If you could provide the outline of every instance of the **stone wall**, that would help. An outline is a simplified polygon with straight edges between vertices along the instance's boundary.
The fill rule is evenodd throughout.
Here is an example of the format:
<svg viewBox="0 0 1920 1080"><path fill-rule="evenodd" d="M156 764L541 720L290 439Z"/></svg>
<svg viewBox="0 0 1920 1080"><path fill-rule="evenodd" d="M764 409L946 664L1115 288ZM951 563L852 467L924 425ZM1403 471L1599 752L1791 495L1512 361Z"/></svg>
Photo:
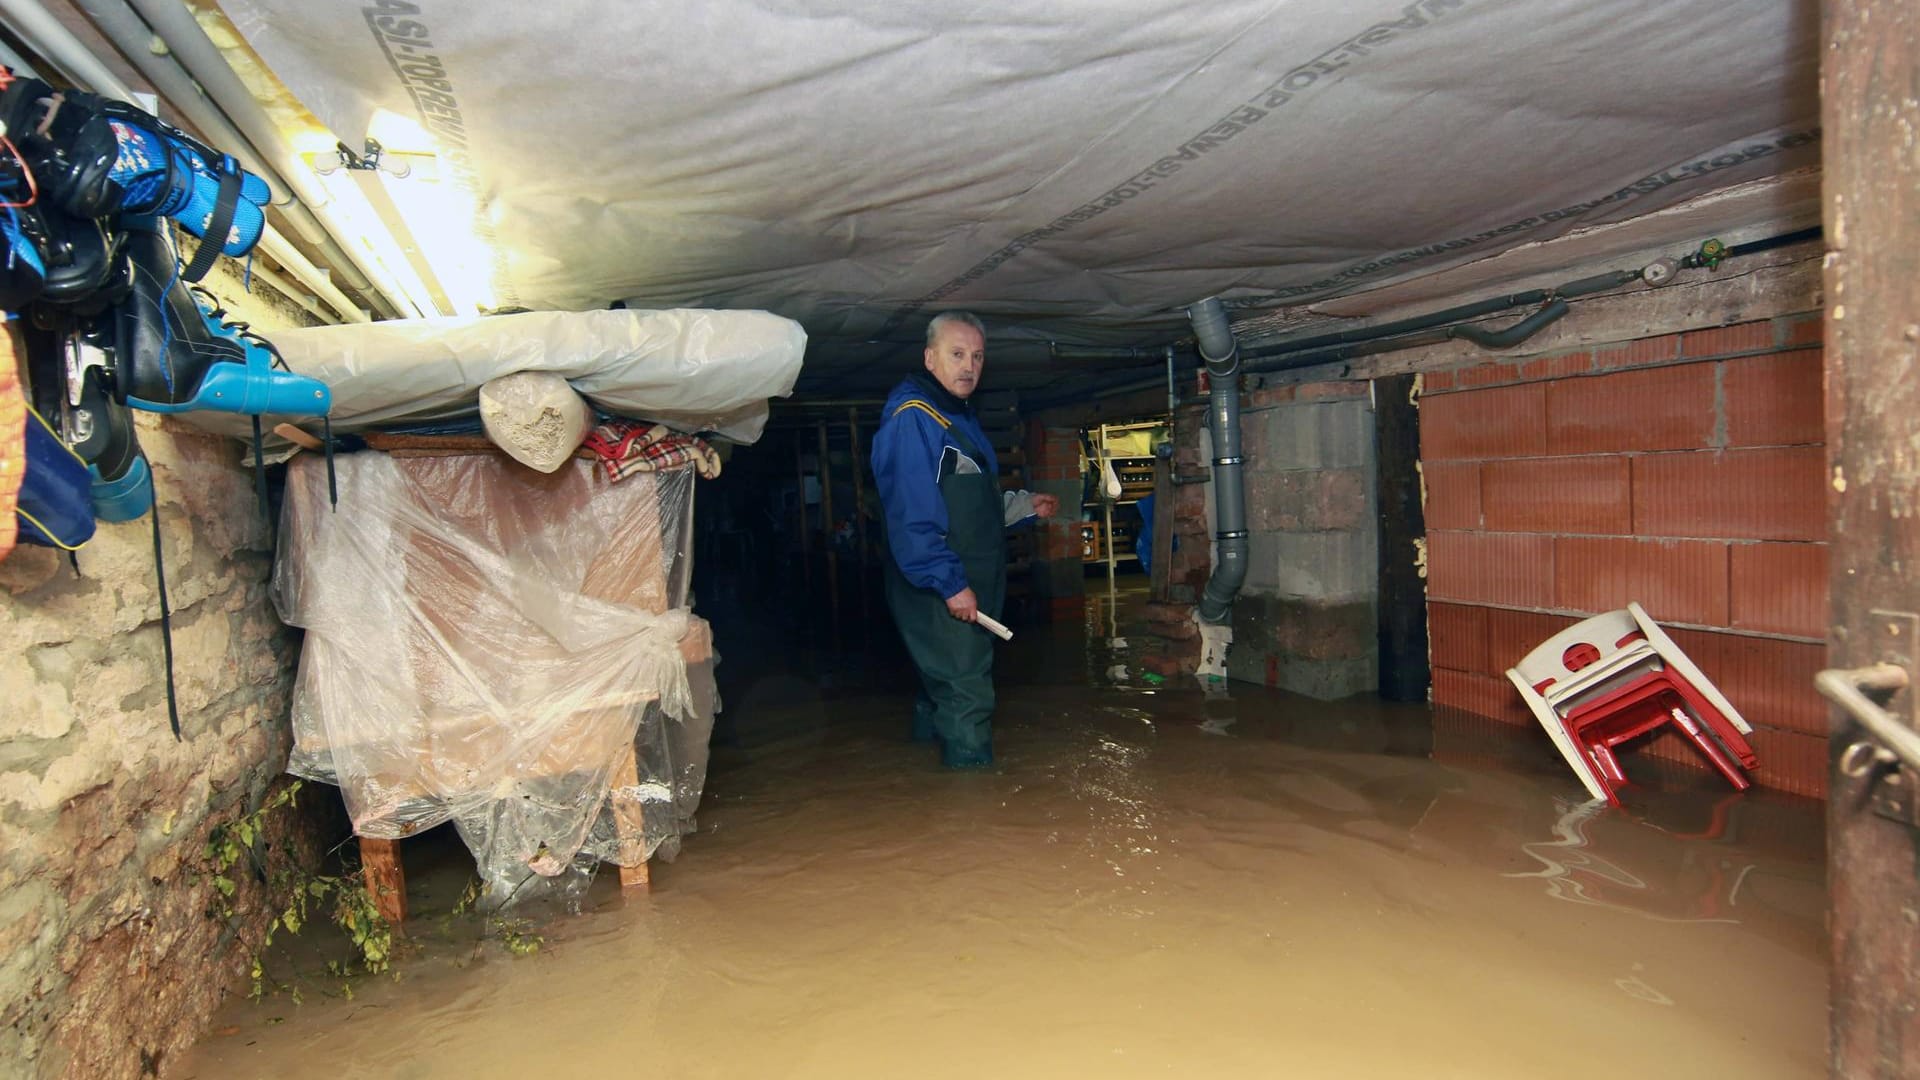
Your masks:
<svg viewBox="0 0 1920 1080"><path fill-rule="evenodd" d="M175 663L183 741L169 732L150 520L103 526L71 566L63 553L22 546L0 566L0 838L0 1073L102 1077L150 1075L197 1037L245 964L231 926L209 915L212 884L199 868L211 824L257 805L282 771L288 746L286 710L297 643L275 617L266 590L272 552L240 445L142 415L140 437L154 469L174 626ZM225 306L263 332L311 321L293 305L244 293L231 264L208 279ZM247 913L254 885L243 879L236 906Z"/></svg>

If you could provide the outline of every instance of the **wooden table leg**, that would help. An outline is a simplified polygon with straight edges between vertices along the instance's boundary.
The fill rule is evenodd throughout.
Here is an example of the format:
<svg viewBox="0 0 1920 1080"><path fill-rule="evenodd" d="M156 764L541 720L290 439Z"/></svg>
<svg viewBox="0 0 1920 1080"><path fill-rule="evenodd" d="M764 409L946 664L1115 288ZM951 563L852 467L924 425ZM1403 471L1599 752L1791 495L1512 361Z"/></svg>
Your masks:
<svg viewBox="0 0 1920 1080"><path fill-rule="evenodd" d="M610 797L613 818L616 826L618 852L614 859L619 866L622 888L650 889L650 874L645 856L644 819L644 804L641 797L637 755L623 754L621 763L613 775Z"/></svg>
<svg viewBox="0 0 1920 1080"><path fill-rule="evenodd" d="M634 888L650 891L650 874L648 862L643 861L631 866L619 866L621 884L623 888Z"/></svg>
<svg viewBox="0 0 1920 1080"><path fill-rule="evenodd" d="M397 841L360 837L359 842L365 886L377 910L390 925L398 929L407 919L407 907L405 877Z"/></svg>

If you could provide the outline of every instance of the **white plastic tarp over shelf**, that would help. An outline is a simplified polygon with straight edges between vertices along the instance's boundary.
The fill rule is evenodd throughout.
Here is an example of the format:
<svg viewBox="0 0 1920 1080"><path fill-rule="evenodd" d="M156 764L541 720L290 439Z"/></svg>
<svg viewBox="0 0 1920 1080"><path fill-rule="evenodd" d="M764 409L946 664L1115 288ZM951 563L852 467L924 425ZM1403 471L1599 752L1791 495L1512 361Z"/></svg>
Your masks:
<svg viewBox="0 0 1920 1080"><path fill-rule="evenodd" d="M481 386L497 376L533 371L559 374L601 410L692 432L711 431L741 443L757 440L768 414L767 399L790 394L805 352L805 332L790 319L756 311L611 311L531 312L508 315L348 324L276 332L271 339L292 371L320 379L333 390L333 428L349 432L401 421L420 422L474 415ZM245 419L200 412L193 420L233 435L245 434Z"/></svg>
<svg viewBox="0 0 1920 1080"><path fill-rule="evenodd" d="M624 298L646 306L762 307L800 319L817 340L910 342L931 309L960 305L1091 341L1120 328L1177 321L1177 306L1216 293L1240 309L1283 307L1375 286L1818 163L1817 4L1810 0L1098 0L855 3L815 0L723 0L670 7L561 0L221 0L244 39L333 132L355 147L380 109L420 122L437 139L442 181L469 185L482 208L475 226L500 253L495 294L528 307L589 308Z"/></svg>

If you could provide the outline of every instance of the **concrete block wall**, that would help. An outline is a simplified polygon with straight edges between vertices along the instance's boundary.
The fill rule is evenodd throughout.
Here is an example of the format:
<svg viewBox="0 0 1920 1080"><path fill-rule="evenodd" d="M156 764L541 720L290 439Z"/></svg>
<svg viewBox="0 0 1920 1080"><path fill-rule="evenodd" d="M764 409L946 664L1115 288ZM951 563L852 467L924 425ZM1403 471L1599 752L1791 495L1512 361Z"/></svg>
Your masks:
<svg viewBox="0 0 1920 1080"><path fill-rule="evenodd" d="M1373 415L1367 382L1335 382L1250 389L1243 395L1242 438L1250 538L1249 576L1233 611L1234 643L1228 654L1228 676L1327 700L1375 690L1378 679L1377 613L1378 571ZM1173 559L1173 600L1187 604L1197 600L1211 571L1210 483L1177 488L1174 525L1181 544ZM1209 471L1205 409L1189 406L1177 416L1176 471L1187 476Z"/></svg>
<svg viewBox="0 0 1920 1080"><path fill-rule="evenodd" d="M1541 640L1586 615L1640 601L1754 725L1760 785L1809 796L1825 796L1827 709L1810 684L1825 659L1828 575L1821 317L1810 313L1650 337L1512 362L1499 361L1426 374L1420 407L1428 541L1428 592L1434 704L1529 727L1534 721L1502 673ZM1688 768L1706 765L1679 737L1663 733L1642 751Z"/></svg>
<svg viewBox="0 0 1920 1080"><path fill-rule="evenodd" d="M77 555L77 574L60 552L22 546L0 566L0 809L0 1074L123 1078L166 1073L169 1057L192 1042L245 968L246 951L233 939L254 940L267 919L250 878L240 874L236 927L209 916L213 889L201 855L212 824L246 811L280 778L288 747L286 711L297 644L275 616L266 592L271 552L239 444L143 415L139 434L155 473L171 602L183 741L175 742L167 720L150 521L104 526ZM262 332L309 321L298 309L243 291L230 260L209 279L226 308Z"/></svg>

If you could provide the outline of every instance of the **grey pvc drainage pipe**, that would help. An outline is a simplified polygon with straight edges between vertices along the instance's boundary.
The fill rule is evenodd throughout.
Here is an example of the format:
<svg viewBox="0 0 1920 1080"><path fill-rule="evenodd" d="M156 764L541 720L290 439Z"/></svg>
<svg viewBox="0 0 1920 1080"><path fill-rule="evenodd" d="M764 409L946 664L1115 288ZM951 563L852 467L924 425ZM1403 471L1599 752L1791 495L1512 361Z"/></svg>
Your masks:
<svg viewBox="0 0 1920 1080"><path fill-rule="evenodd" d="M1198 607L1201 620L1214 625L1230 623L1232 603L1245 581L1249 563L1249 552L1240 425L1238 348L1228 323L1226 312L1218 297L1210 297L1188 308L1201 357L1210 375L1209 421L1214 457L1212 462L1217 558Z"/></svg>

